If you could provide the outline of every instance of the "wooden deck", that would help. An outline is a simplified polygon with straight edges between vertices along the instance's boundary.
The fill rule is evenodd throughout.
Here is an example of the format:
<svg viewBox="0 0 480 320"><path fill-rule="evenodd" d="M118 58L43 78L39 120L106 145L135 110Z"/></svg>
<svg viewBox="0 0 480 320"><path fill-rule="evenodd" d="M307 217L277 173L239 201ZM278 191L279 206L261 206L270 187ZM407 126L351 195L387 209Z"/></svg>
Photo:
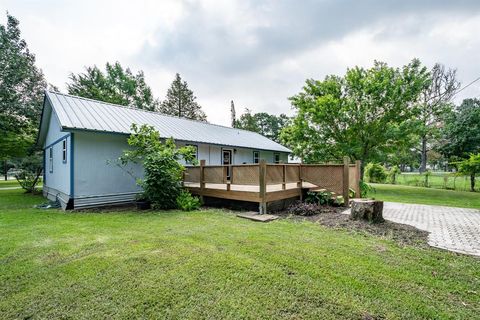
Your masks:
<svg viewBox="0 0 480 320"><path fill-rule="evenodd" d="M289 164L267 164L264 160L257 164L222 166L205 166L205 161L201 161L200 166L187 167L183 181L184 186L194 194L204 197L208 197L253 202L259 203L259 213L266 213L267 203L286 199L301 198L304 189L323 188L343 196L347 204L350 188L359 194L359 162L351 166L346 159L344 164L327 164L311 165Z"/></svg>

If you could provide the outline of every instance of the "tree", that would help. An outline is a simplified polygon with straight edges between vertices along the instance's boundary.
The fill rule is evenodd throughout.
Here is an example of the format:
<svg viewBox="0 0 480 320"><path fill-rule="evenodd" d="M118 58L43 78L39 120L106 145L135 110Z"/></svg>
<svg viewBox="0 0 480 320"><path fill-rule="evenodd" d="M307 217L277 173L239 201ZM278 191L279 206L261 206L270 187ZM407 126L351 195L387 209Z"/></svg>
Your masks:
<svg viewBox="0 0 480 320"><path fill-rule="evenodd" d="M389 67L384 63L375 61L374 66L369 69L357 67L348 69L344 77L331 75L326 77L323 81L307 80L302 92L290 98L292 105L297 112L292 124L282 132L282 140L292 149L294 154L308 163L342 158L345 154L353 160L358 159L364 163L375 162L385 155L393 152L404 134L411 129L410 123L415 113L414 104L427 83L429 73L421 64L419 60L415 59L401 69Z"/></svg>
<svg viewBox="0 0 480 320"><path fill-rule="evenodd" d="M465 99L457 108L446 117L445 125L442 130L442 145L437 149L444 155L449 158L453 157L464 158L468 157L472 153L480 153L480 99Z"/></svg>
<svg viewBox="0 0 480 320"><path fill-rule="evenodd" d="M235 125L236 128L242 129L259 133L264 136L279 143L280 139L280 133L283 128L287 125L290 119L285 114L281 114L278 116L270 114L264 112L252 114L251 110L245 108L245 113L240 116Z"/></svg>
<svg viewBox="0 0 480 320"><path fill-rule="evenodd" d="M152 111L157 111L159 104L158 99L154 98L151 88L146 84L143 71L139 71L135 76L129 68L124 69L118 61L113 64L107 63L105 73L104 73L96 66L90 67L86 67L86 72L75 75L76 74L70 73L70 83L66 83L69 94L116 104Z"/></svg>
<svg viewBox="0 0 480 320"><path fill-rule="evenodd" d="M15 176L21 187L28 193L34 193L40 179L43 169L42 153L37 151L38 152L33 152L27 156L19 160L19 162L14 166L20 170Z"/></svg>
<svg viewBox="0 0 480 320"><path fill-rule="evenodd" d="M30 150L35 138L38 129L43 100L43 93L47 85L41 70L35 66L35 56L30 52L26 43L21 37L18 20L7 13L7 25L0 25L0 159L3 163L5 178L8 167L8 159L25 156Z"/></svg>
<svg viewBox="0 0 480 320"><path fill-rule="evenodd" d="M469 158L460 162L457 163L459 173L467 175L471 176L470 177L470 181L471 191L474 192L475 190L475 181L476 175L480 173L480 153L476 154L471 154Z"/></svg>
<svg viewBox="0 0 480 320"><path fill-rule="evenodd" d="M195 160L195 149L190 146L177 148L172 138L168 139L164 142L161 141L159 132L155 130L152 126L145 125L139 126L132 124L131 128L133 132L128 139L128 144L134 149L125 151L119 159L120 165L124 167L130 163L135 163L142 164L144 169L144 177L141 179L136 179L138 184L143 188L143 195L144 199L150 202L155 209L169 209L176 208L177 204L177 199L181 194L182 188L181 184L184 167L178 160L183 159L190 162Z"/></svg>
<svg viewBox="0 0 480 320"><path fill-rule="evenodd" d="M461 84L456 79L456 70L450 69L446 70L444 66L439 63L435 64L430 72L428 86L425 86L420 95L419 99L418 110L419 114L417 127L421 145L420 150L421 155L420 172L425 172L428 160L428 154L431 149L431 140L438 137L440 127L446 114L452 109L450 101Z"/></svg>
<svg viewBox="0 0 480 320"><path fill-rule="evenodd" d="M179 117L202 121L206 121L207 119L206 115L201 108L201 107L197 102L192 90L189 89L187 82L182 80L179 74L177 73L173 82L167 92L166 99L161 103L160 110L163 113Z"/></svg>

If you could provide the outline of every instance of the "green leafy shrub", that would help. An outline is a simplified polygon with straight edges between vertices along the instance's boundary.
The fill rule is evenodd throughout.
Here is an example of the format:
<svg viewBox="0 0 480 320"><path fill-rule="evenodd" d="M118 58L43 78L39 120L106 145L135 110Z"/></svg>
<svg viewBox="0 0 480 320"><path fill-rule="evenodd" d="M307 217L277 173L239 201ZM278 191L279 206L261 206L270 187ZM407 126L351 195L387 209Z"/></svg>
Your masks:
<svg viewBox="0 0 480 320"><path fill-rule="evenodd" d="M342 196L335 196L334 198L333 193L332 193L328 191L324 191L320 192L308 192L305 201L307 203L322 205L340 206L345 203L344 197Z"/></svg>
<svg viewBox="0 0 480 320"><path fill-rule="evenodd" d="M388 173L389 182L392 184L396 184L397 180L397 175L401 174L401 171L397 165L395 165L391 167Z"/></svg>
<svg viewBox="0 0 480 320"><path fill-rule="evenodd" d="M382 165L375 163L369 163L365 168L365 178L366 182L375 183L385 183L387 178L387 174L386 169Z"/></svg>
<svg viewBox="0 0 480 320"><path fill-rule="evenodd" d="M178 196L176 200L178 208L184 211L190 211L197 210L201 207L201 202L199 198L192 195L191 194L191 193L186 190L182 190L180 194Z"/></svg>
<svg viewBox="0 0 480 320"><path fill-rule="evenodd" d="M294 215L307 216L311 216L322 213L325 209L320 205L316 203L312 203L302 202L298 201L288 207L287 212L290 214Z"/></svg>
<svg viewBox="0 0 480 320"><path fill-rule="evenodd" d="M332 204L333 200L332 199L332 193L327 191L324 191L320 192L308 192L306 198L305 197L305 202L309 203L313 203L321 205L327 205Z"/></svg>
<svg viewBox="0 0 480 320"><path fill-rule="evenodd" d="M370 185L364 181L362 179L360 182L360 186L361 198L365 198L370 194L375 193L375 188Z"/></svg>
<svg viewBox="0 0 480 320"><path fill-rule="evenodd" d="M170 209L177 208L177 198L181 194L182 188L181 183L184 166L177 162L182 158L190 162L195 161L195 149L189 146L187 147L177 148L172 138L168 139L162 144L159 133L151 126L145 125L139 126L132 124L131 128L133 132L128 139L128 144L134 149L124 151L123 155L119 158L120 165L124 167L129 163L139 163L143 165L144 171L144 177L136 179L138 185L143 188L142 200L150 201L154 209Z"/></svg>

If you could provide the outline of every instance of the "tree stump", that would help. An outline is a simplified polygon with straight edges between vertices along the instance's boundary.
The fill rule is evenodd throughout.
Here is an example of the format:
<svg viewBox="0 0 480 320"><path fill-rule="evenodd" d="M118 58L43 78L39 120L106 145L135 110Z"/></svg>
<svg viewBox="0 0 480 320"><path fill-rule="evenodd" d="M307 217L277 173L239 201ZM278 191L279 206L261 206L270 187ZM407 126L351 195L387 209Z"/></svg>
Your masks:
<svg viewBox="0 0 480 320"><path fill-rule="evenodd" d="M371 222L375 223L384 222L383 215L383 201L362 199L356 199L352 201L350 218L353 220L358 220L362 219Z"/></svg>

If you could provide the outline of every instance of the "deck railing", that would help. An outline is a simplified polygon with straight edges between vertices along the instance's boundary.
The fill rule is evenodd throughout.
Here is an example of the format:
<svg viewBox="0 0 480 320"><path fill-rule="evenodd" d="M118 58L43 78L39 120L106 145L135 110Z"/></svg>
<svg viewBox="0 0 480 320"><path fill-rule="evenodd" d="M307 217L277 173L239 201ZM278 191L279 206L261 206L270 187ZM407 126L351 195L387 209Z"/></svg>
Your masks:
<svg viewBox="0 0 480 320"><path fill-rule="evenodd" d="M303 187L305 183L334 192L343 196L348 203L350 190L355 191L355 197L360 197L360 160L350 165L349 160L346 156L342 164L268 164L263 160L256 164L226 165L205 165L205 160L201 160L199 166L187 166L184 175L184 183L188 186L193 184L197 185L200 190L206 189L206 185L225 185L223 190L231 191L232 186L258 186L255 192L256 198L261 205L266 203L268 199L267 186L278 185L280 189L268 192L271 193L294 189L299 189Z"/></svg>

